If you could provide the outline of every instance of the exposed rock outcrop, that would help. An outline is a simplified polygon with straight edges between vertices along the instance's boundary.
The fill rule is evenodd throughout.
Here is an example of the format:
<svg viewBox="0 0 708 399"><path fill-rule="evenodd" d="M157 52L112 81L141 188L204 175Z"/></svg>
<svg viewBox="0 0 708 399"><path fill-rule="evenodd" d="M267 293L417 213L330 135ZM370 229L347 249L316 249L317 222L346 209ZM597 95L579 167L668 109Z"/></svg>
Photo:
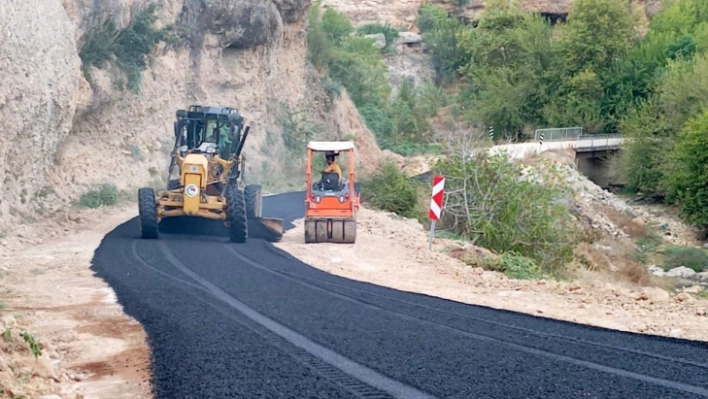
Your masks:
<svg viewBox="0 0 708 399"><path fill-rule="evenodd" d="M0 70L3 74L0 89L0 120L3 126L0 146L0 220L21 215L23 207L33 202L46 185L45 172L53 162L56 147L69 134L76 107L81 77L81 63L76 51L74 29L60 0L3 0L0 10Z"/></svg>
<svg viewBox="0 0 708 399"><path fill-rule="evenodd" d="M185 0L183 20L187 22L187 26L195 32L197 37L209 34L215 35L223 48L247 49L272 42L282 29L283 25L283 20L276 5L272 1L250 0L244 1L222 0L211 0L207 1L193 0ZM297 5L304 5L306 1L297 1Z"/></svg>
<svg viewBox="0 0 708 399"><path fill-rule="evenodd" d="M316 111L323 104L314 100L317 82L307 69L305 13L312 0L163 0L157 8L155 29L173 25L179 42L159 43L147 57L147 69L141 73L139 93L125 88L127 76L111 56L101 67L83 65L88 74L84 75L79 55L91 39L110 23L119 31L127 28L148 6L149 0L7 0L0 3L0 70L4 73L0 96L0 119L4 124L3 137L0 141L0 190L0 232L7 231L7 225L30 219L39 214L51 215L94 185L113 182L119 189L133 189L161 178L165 171L173 138L172 131L175 110L199 103L236 107L252 127L245 149L247 176L258 176L265 164L271 176L280 172L284 143L282 121L271 111L274 105L286 105L292 109L308 109L311 115L319 115L323 131L343 137L352 135L348 122L339 122ZM335 101L338 110L354 106L345 99ZM367 143L376 146L367 129L362 124ZM344 110L337 115L350 115Z"/></svg>
<svg viewBox="0 0 708 399"><path fill-rule="evenodd" d="M282 18L285 23L292 23L300 19L309 4L309 1L305 2L301 0L272 0L280 12Z"/></svg>

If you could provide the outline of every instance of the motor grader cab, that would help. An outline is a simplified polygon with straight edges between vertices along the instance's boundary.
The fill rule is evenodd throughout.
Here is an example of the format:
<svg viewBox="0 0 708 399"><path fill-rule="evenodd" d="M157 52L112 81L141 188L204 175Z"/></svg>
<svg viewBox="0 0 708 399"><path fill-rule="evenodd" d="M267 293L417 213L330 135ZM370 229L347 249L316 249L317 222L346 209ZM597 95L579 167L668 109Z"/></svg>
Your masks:
<svg viewBox="0 0 708 399"><path fill-rule="evenodd" d="M177 110L174 125L175 142L168 171L168 176L165 189L155 193L154 188L142 188L138 190L139 209L142 237L148 239L157 239L159 235L159 225L165 218L200 218L222 221L227 228L230 241L244 243L248 238L264 234L263 238L277 242L283 235L283 219L263 218L261 186L257 185L244 186L243 180L244 160L241 155L251 127L244 127L244 118L233 108L192 105L188 110Z"/></svg>
<svg viewBox="0 0 708 399"><path fill-rule="evenodd" d="M305 243L320 243L324 242L339 243L354 243L356 239L356 217L359 207L360 196L355 189L354 143L350 141L336 142L310 141L307 147L307 169L306 176L307 186L305 202L306 206L305 219ZM347 174L343 171L341 181L337 173L326 173L321 170L312 171L317 159L316 156L334 156L335 160L342 153L348 154ZM312 173L322 174L319 180L313 181Z"/></svg>

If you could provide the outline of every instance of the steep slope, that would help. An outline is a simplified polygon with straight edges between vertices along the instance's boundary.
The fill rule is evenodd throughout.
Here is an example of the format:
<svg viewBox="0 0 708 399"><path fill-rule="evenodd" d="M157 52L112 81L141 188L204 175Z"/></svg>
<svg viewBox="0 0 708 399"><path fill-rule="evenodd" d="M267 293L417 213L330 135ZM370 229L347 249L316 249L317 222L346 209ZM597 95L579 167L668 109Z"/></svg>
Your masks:
<svg viewBox="0 0 708 399"><path fill-rule="evenodd" d="M305 13L311 0L233 1L166 0L152 10L148 0L51 0L44 2L11 0L0 5L0 25L7 28L0 33L0 66L5 84L0 88L0 118L4 123L4 136L0 141L0 189L4 190L0 207L0 230L8 232L10 223L27 222L59 212L93 186L110 182L122 190L157 182L165 171L172 143L172 124L176 110L192 104L214 104L236 107L252 127L245 151L247 175L257 180L259 173L277 176L293 168L301 154L286 144L313 138L355 137L376 159L381 153L347 96L327 100L316 73L307 63ZM292 124L316 126L305 132ZM343 112L329 113L333 106ZM288 182L275 181L272 188ZM146 47L146 58L139 54ZM355 118L352 122L338 117Z"/></svg>
<svg viewBox="0 0 708 399"><path fill-rule="evenodd" d="M77 105L77 99L81 82L81 63L77 53L73 25L59 1L30 0L7 0L0 7L0 67L3 77L3 83L0 88L0 119L3 125L3 134L0 140L0 190L3 194L0 198L0 220L5 220L12 214L17 214L47 182L45 171L53 162L54 150L70 132ZM41 14L35 11L43 8Z"/></svg>

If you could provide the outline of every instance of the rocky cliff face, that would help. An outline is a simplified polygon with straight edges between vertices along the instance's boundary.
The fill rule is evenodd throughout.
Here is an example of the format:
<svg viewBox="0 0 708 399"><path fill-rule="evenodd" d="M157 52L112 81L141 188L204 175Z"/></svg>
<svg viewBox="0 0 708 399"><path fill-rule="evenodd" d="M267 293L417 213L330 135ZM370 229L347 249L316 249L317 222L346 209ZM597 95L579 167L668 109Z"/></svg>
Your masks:
<svg viewBox="0 0 708 399"><path fill-rule="evenodd" d="M74 29L60 1L30 0L5 0L0 7L0 69L2 73L2 84L0 88L0 120L3 126L0 144L0 220L20 212L22 207L26 207L47 183L45 169L53 163L54 150L70 132L77 105L77 98L81 81L81 64L76 49Z"/></svg>
<svg viewBox="0 0 708 399"><path fill-rule="evenodd" d="M288 156L284 143L283 116L299 112L317 120L330 137L348 137L363 124L336 120L335 114L358 119L358 114L340 110L353 107L346 97L333 105L339 112L323 112L324 93L318 86L316 73L307 67L304 15L311 0L163 0L156 10L156 29L173 24L178 40L159 43L147 58L147 68L141 75L139 93L126 89L127 75L115 58L99 66L83 64L79 54L111 23L118 33L131 26L148 6L149 0L3 0L0 5L0 68L4 81L0 88L0 119L3 123L3 136L0 140L0 225L25 221L57 212L93 185L112 183L123 189L131 189L159 179L166 169L173 138L172 127L176 110L192 104L208 104L236 107L252 127L245 151L248 175L257 175L266 163L272 178ZM356 139L372 143L370 132L364 128Z"/></svg>

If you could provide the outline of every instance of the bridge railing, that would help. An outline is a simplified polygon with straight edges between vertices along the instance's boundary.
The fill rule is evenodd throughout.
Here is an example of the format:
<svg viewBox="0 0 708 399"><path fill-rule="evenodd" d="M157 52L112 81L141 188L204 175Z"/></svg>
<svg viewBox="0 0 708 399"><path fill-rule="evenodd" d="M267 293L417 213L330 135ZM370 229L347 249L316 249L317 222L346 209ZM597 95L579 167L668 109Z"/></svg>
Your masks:
<svg viewBox="0 0 708 399"><path fill-rule="evenodd" d="M556 141L571 140L576 138L582 136L583 131L583 127L568 127L566 128L558 128L536 129L534 138L536 142L540 142L540 136L543 135L543 141Z"/></svg>
<svg viewBox="0 0 708 399"><path fill-rule="evenodd" d="M613 140L620 139L624 137L619 133L610 133L608 134L603 134L581 135L577 136L577 140L585 143L589 143L588 147L594 148L607 147L618 145L618 143Z"/></svg>

